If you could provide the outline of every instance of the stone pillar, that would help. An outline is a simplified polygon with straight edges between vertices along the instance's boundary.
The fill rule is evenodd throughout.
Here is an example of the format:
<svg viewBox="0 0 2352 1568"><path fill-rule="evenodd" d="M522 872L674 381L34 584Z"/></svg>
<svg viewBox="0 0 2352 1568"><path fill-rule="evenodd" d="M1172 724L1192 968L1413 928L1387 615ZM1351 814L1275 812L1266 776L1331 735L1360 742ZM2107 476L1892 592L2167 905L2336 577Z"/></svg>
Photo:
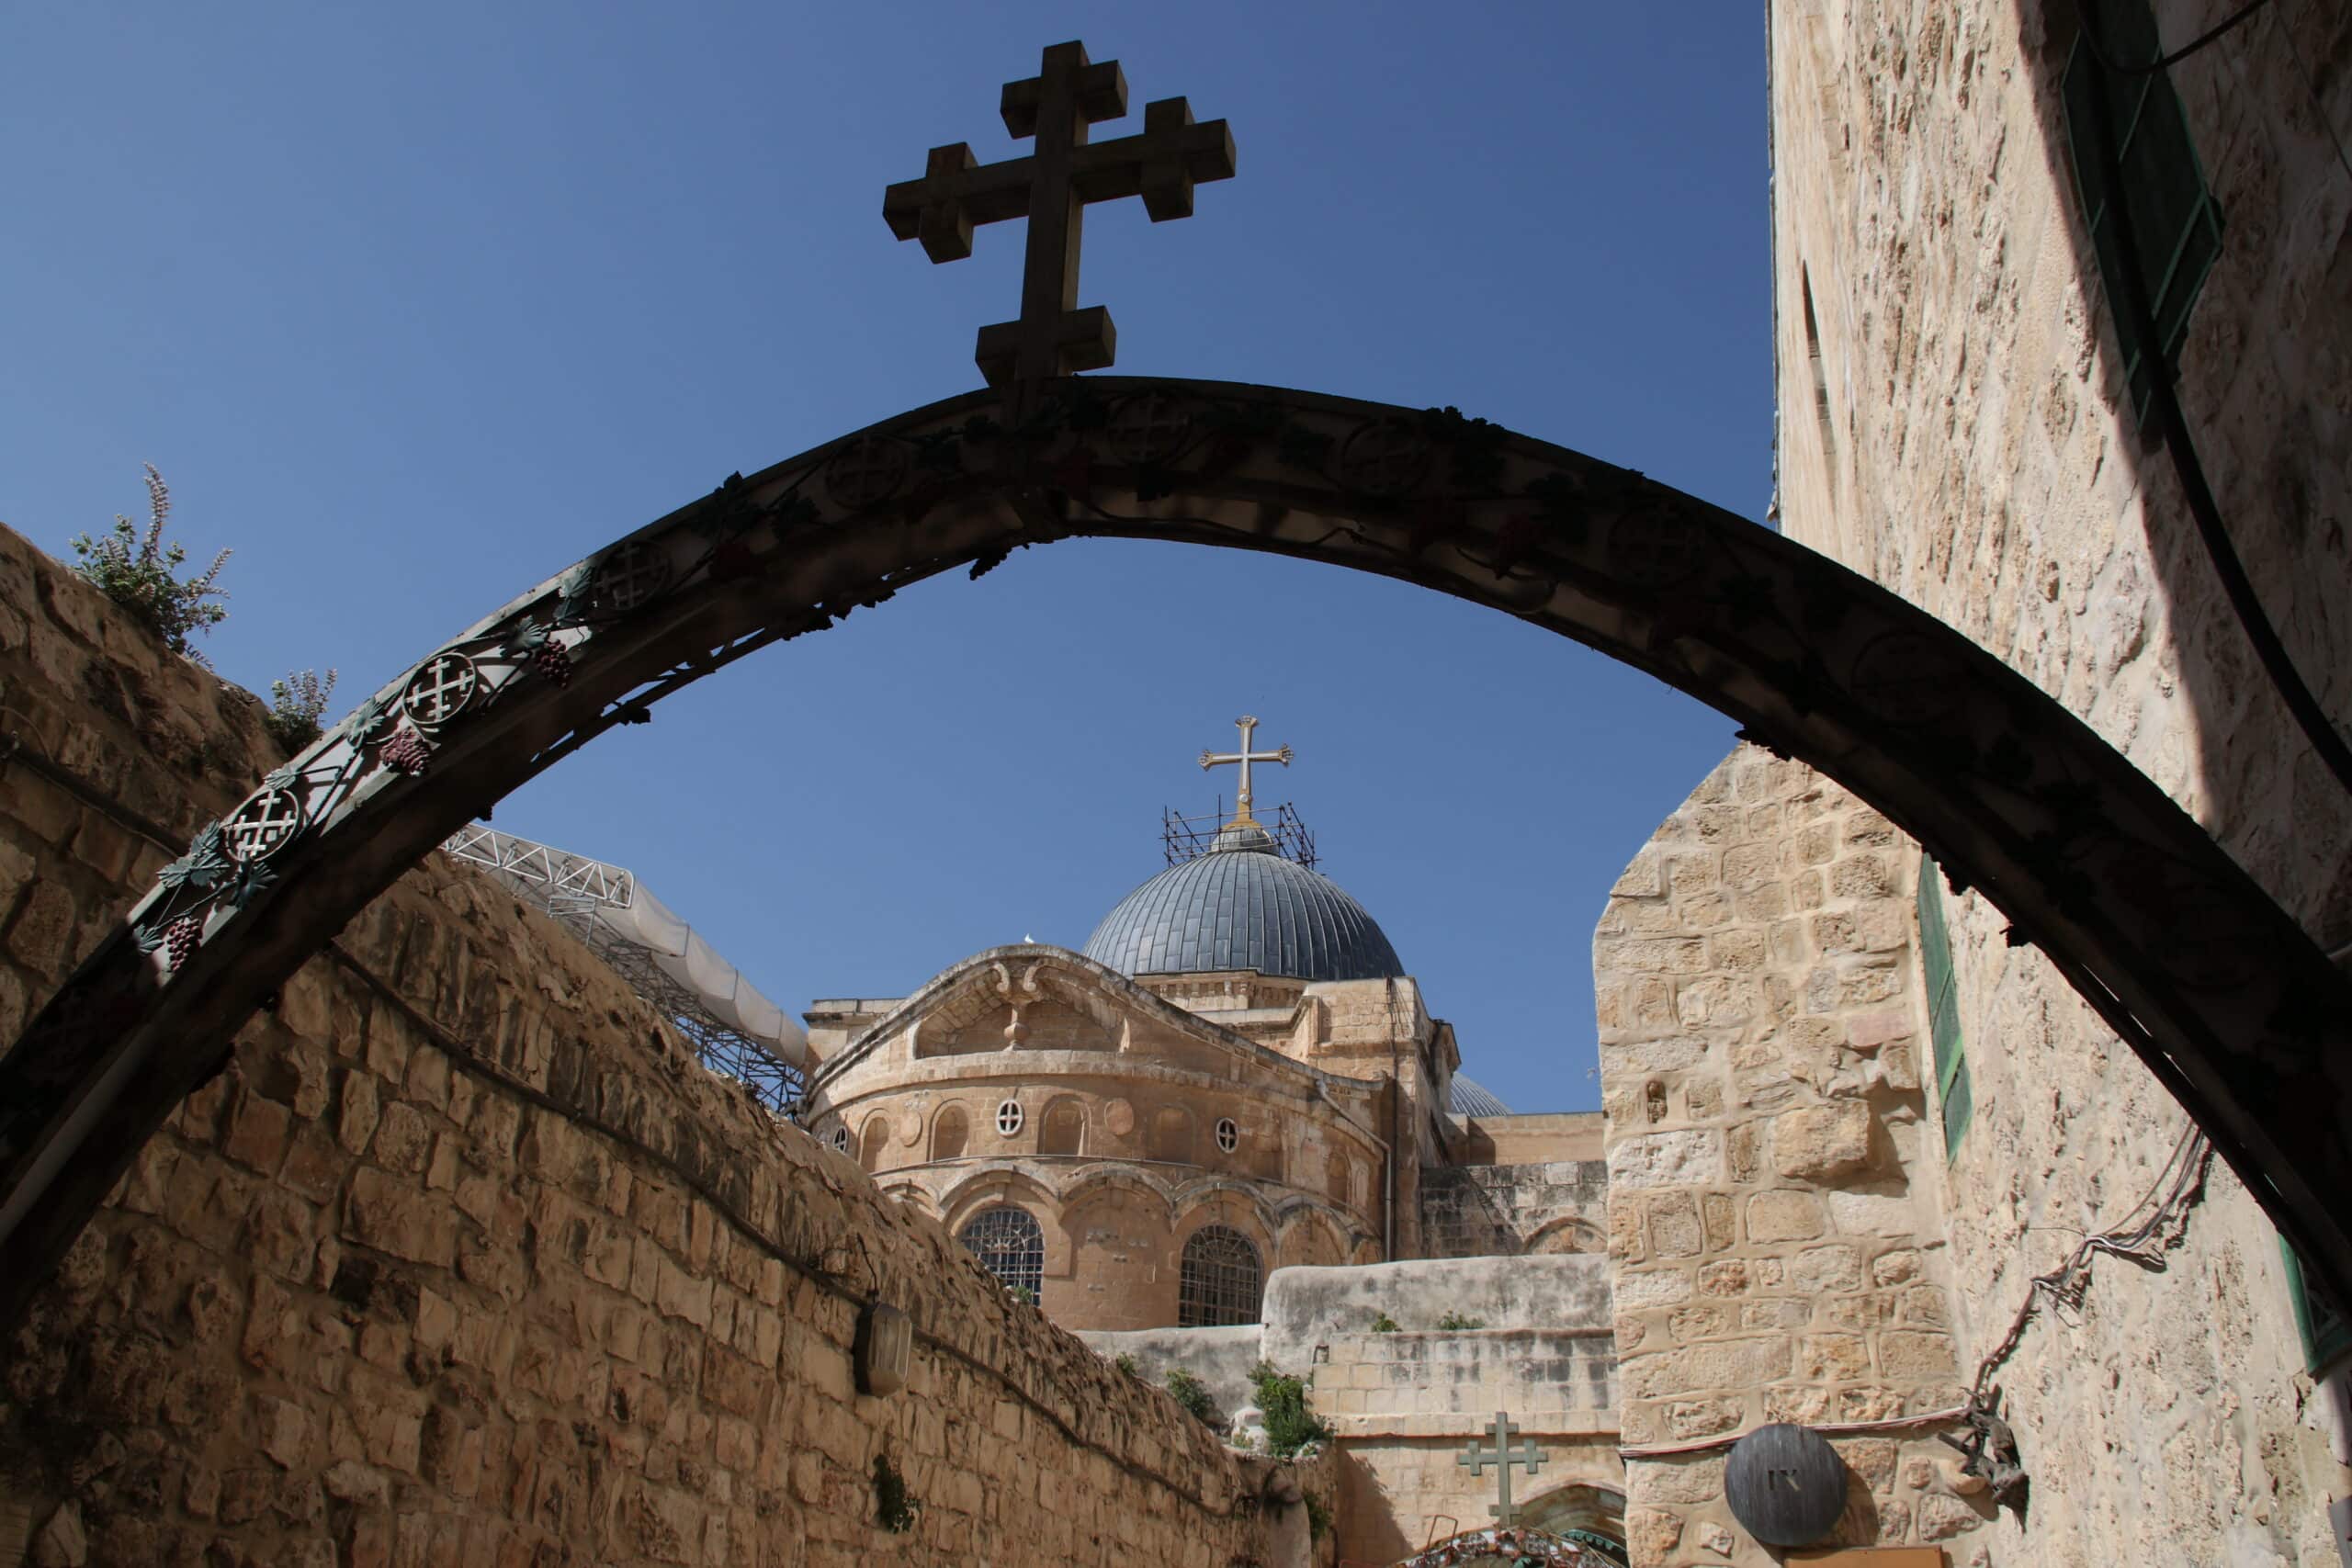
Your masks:
<svg viewBox="0 0 2352 1568"><path fill-rule="evenodd" d="M1923 1135L1920 1064L1927 1045L1911 915L1917 850L1883 818L1804 766L1744 746L1715 769L1634 859L1614 887L1593 942L1624 1442L1632 1449L1735 1436L1765 1422L1864 1422L1958 1404L1964 1379L1951 1332L1933 1135ZM1837 1541L1851 1545L1943 1538L1979 1523L1978 1506L1949 1494L1932 1432L1899 1428L1835 1438L1854 1479ZM1627 1525L1637 1567L1776 1561L1737 1527L1723 1496L1724 1449L1629 1462Z"/></svg>

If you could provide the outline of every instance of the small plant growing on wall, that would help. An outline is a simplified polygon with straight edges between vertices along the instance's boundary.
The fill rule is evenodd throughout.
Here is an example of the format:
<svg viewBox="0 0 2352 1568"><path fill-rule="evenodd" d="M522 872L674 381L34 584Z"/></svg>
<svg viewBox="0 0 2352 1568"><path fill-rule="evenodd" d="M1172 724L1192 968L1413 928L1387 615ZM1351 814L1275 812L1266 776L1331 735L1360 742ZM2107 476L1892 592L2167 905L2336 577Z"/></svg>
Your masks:
<svg viewBox="0 0 2352 1568"><path fill-rule="evenodd" d="M112 532L96 540L85 533L70 541L77 559L74 570L119 607L161 637L173 651L209 670L210 662L189 644L189 637L226 619L225 606L209 601L227 596L216 584L218 574L232 552L223 548L203 573L182 582L176 573L187 556L185 546L162 539L170 508L169 493L153 464L144 465L152 515L143 535L130 519L118 513Z"/></svg>
<svg viewBox="0 0 2352 1568"><path fill-rule="evenodd" d="M1482 1329L1487 1326L1484 1319L1465 1315L1450 1310L1438 1320L1436 1326L1440 1331L1464 1331Z"/></svg>
<svg viewBox="0 0 2352 1568"><path fill-rule="evenodd" d="M874 1469L874 1480L877 1523L893 1533L905 1533L911 1529L921 1504L910 1498L903 1477L886 1452L876 1456Z"/></svg>
<svg viewBox="0 0 2352 1568"><path fill-rule="evenodd" d="M271 735L289 751L297 751L319 739L322 731L321 721L337 680L338 671L330 668L322 682L314 671L304 670L271 682L271 708L263 722Z"/></svg>
<svg viewBox="0 0 2352 1568"><path fill-rule="evenodd" d="M1333 1523L1332 1512L1329 1505L1313 1493L1306 1493L1303 1498L1307 1511L1311 1539L1317 1541L1329 1533Z"/></svg>
<svg viewBox="0 0 2352 1568"><path fill-rule="evenodd" d="M1139 1363L1132 1353L1122 1351L1114 1358L1113 1363L1116 1371L1130 1378L1140 1378Z"/></svg>
<svg viewBox="0 0 2352 1568"><path fill-rule="evenodd" d="M1212 1426L1216 1425L1216 1411L1206 1388L1196 1376L1181 1368L1171 1368L1165 1373L1164 1385L1178 1404L1198 1420Z"/></svg>
<svg viewBox="0 0 2352 1568"><path fill-rule="evenodd" d="M1309 1444L1328 1441L1333 1435L1333 1427L1311 1410L1303 1379L1283 1373L1262 1359L1250 1372L1258 1405L1262 1414L1268 1452L1277 1458L1292 1458Z"/></svg>
<svg viewBox="0 0 2352 1568"><path fill-rule="evenodd" d="M1400 1325L1384 1311L1376 1315L1370 1328L1370 1332L1379 1334L1390 1334L1399 1332Z"/></svg>
<svg viewBox="0 0 2352 1568"><path fill-rule="evenodd" d="M1036 1293L1027 1286L1016 1285L1009 1288L1008 1293L1016 1304L1023 1306L1036 1306L1038 1299Z"/></svg>

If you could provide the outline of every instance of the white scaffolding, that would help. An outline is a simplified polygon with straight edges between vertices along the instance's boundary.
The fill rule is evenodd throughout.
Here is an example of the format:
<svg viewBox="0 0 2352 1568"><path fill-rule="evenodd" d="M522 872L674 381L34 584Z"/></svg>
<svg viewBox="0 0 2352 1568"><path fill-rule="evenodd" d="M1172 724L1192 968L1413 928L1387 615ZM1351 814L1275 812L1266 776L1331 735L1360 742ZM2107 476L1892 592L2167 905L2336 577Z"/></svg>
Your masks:
<svg viewBox="0 0 2352 1568"><path fill-rule="evenodd" d="M442 847L453 857L481 868L571 931L692 1040L705 1066L744 1081L773 1109L787 1112L797 1103L809 1059L805 1032L625 869L473 823L446 840Z"/></svg>

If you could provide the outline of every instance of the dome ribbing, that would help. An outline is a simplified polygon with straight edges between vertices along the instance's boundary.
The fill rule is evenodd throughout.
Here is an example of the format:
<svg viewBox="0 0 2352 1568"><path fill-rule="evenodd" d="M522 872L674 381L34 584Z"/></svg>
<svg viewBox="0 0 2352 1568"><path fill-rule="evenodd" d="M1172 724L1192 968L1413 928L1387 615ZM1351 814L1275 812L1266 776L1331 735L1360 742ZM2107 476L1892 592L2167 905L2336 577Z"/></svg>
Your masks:
<svg viewBox="0 0 2352 1568"><path fill-rule="evenodd" d="M1276 853L1265 830L1253 823L1229 826L1218 834L1212 851L1159 874L1134 890L1108 914L1084 945L1084 955L1128 975L1250 970L1271 976L1309 980L1349 980L1401 976L1406 972L1388 940L1363 907L1330 880Z"/></svg>

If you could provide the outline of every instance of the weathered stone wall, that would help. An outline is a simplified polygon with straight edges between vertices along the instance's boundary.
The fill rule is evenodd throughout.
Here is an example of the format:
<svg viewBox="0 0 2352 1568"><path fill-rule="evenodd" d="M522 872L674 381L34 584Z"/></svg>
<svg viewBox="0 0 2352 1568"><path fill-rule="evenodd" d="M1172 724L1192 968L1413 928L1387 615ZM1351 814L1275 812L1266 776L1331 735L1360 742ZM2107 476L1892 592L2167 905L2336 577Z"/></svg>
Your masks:
<svg viewBox="0 0 2352 1568"><path fill-rule="evenodd" d="M881 1197L866 1176L700 1069L608 969L492 885L435 858L372 906L243 1033L233 1057L148 1145L7 1349L0 1410L0 1561L47 1563L702 1563L1306 1562L1306 1522L1284 1475L1246 1458L1007 1295L938 1227ZM0 1028L8 1036L195 825L276 761L252 703L166 653L25 541L0 530L0 705L15 750L0 777ZM910 1387L885 1400L856 1393L850 1352L860 1303L875 1296L905 1306L916 1325ZM920 1507L906 1535L878 1529L873 1466L888 1456Z"/></svg>
<svg viewBox="0 0 2352 1568"><path fill-rule="evenodd" d="M2194 813L2341 963L2352 954L2352 806L2294 730L2220 594L2166 460L2143 439L2121 389L2111 317L2077 214L2054 85L2073 40L2071 6L2011 0L1886 8L1778 0L1770 8L1782 527L1961 627L2070 706ZM2234 1178L2217 1164L2163 1272L2100 1261L2080 1312L2038 1319L2000 1376L2034 1488L2026 1518L2007 1513L1977 1540L1994 1563L2061 1565L2132 1560L2333 1564L2326 1506L2350 1495L2342 1374L2317 1390L2304 1369L2274 1232ZM2223 250L2191 314L2178 387L2198 450L2262 602L2328 712L2352 714L2352 617L2345 614L2352 492L2352 190L2337 150L2352 139L2352 12L2322 0L2281 0L2172 70L2204 176L2224 212ZM1973 1358L1997 1343L2035 1275L2124 1214L2154 1179L2184 1123L2180 1110L2033 950L2007 947L1999 917L1976 897L1945 899L1974 1114L1940 1176L1963 1343ZM2229 9L2214 0L2160 0L2152 9L2168 45L2196 37Z"/></svg>
<svg viewBox="0 0 2352 1568"><path fill-rule="evenodd" d="M1426 1255L1439 1258L1602 1250L1605 1245L1606 1166L1599 1159L1489 1166L1432 1167L1422 1170L1420 1186L1421 1232Z"/></svg>
<svg viewBox="0 0 2352 1568"><path fill-rule="evenodd" d="M1634 1448L1728 1437L1762 1424L1874 1421L1957 1405L1964 1379L1948 1325L1948 1270L1932 1188L1933 1143L1921 1131L1920 1043L1906 868L1916 857L1883 818L1804 767L1744 746L1715 769L1636 856L1613 890L1594 938L1623 1439ZM1895 1428L1835 1439L1853 1476L1838 1541L1850 1545L1945 1540L1979 1525L1984 1506L1951 1493L1933 1461L1947 1454L1927 1433ZM1626 1482L1628 1539L1638 1568L1724 1561L1760 1565L1775 1560L1735 1524L1723 1494L1724 1451L1720 1449L1632 1461Z"/></svg>

